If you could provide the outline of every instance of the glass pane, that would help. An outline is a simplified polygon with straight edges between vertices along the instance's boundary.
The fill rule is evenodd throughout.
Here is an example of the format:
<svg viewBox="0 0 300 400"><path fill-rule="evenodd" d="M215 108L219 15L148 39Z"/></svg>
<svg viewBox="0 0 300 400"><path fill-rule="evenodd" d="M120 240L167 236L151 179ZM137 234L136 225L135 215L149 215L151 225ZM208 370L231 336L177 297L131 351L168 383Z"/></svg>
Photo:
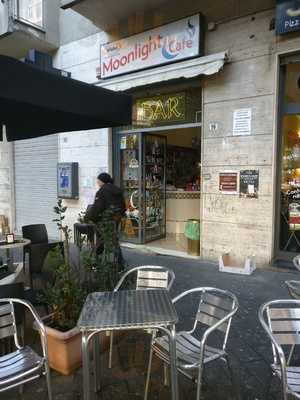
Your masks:
<svg viewBox="0 0 300 400"><path fill-rule="evenodd" d="M285 97L284 101L287 103L300 103L300 63L294 63L292 64L288 64L286 67L285 93Z"/></svg>
<svg viewBox="0 0 300 400"><path fill-rule="evenodd" d="M43 0L18 0L18 7L19 13L18 17L35 25L39 26L43 26Z"/></svg>
<svg viewBox="0 0 300 400"><path fill-rule="evenodd" d="M298 115L291 115L283 117L283 143L282 166L281 197L280 233L280 249L285 251L298 252L300 251L300 114Z"/></svg>
<svg viewBox="0 0 300 400"><path fill-rule="evenodd" d="M153 135L145 135L144 149L145 153L144 173L145 179L145 210L146 220L144 234L144 238L146 242L165 235L165 179L166 145L166 138L164 137Z"/></svg>
<svg viewBox="0 0 300 400"><path fill-rule="evenodd" d="M140 220L141 216L140 207L140 159L139 148L140 136L135 134L128 134L119 136L120 162L120 183L123 190L126 204L126 217L123 219L121 231L121 235L122 239L138 242L141 236L140 231Z"/></svg>

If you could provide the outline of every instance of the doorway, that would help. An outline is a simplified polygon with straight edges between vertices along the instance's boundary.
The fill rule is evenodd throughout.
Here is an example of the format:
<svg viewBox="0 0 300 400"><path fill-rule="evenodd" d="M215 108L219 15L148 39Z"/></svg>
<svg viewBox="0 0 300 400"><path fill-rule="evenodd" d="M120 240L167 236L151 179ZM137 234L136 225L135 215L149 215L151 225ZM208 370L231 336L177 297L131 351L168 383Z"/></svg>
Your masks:
<svg viewBox="0 0 300 400"><path fill-rule="evenodd" d="M291 260L298 253L300 253L300 56L287 57L281 60L280 77L279 126L278 133L279 137L278 144L279 157L278 174L277 216L276 255L276 259Z"/></svg>
<svg viewBox="0 0 300 400"><path fill-rule="evenodd" d="M128 243L145 245L150 249L168 254L186 254L187 248L187 241L184 235L185 224L188 219L200 219L200 187L201 165L201 131L200 126L176 127L171 127L139 132L138 131L120 132L116 133L116 145L115 176L124 193L126 205L126 216L123 221L121 231L121 239Z"/></svg>

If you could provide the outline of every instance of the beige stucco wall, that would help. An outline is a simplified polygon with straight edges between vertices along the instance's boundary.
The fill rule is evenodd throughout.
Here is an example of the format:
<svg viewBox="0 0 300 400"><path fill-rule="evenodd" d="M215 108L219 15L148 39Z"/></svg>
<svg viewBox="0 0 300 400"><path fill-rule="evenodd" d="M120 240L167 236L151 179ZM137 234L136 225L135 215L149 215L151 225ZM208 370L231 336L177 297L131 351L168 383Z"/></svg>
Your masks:
<svg viewBox="0 0 300 400"><path fill-rule="evenodd" d="M291 49L300 50L300 35L292 35L282 39L276 38L274 30L270 30L270 23L274 15L274 10L265 12L218 25L216 30L206 35L206 50L208 54L229 48L230 54L230 61L219 74L204 81L203 90L203 174L211 179L203 180L202 192L202 257L216 260L224 252L229 252L237 258L241 260L250 255L255 255L258 265L268 264L272 259L274 226L274 203L275 181L274 176L275 154L275 121L277 53ZM236 195L225 195L220 193L218 187L218 175L220 171L230 170L239 172L244 169L259 169L259 199L243 199ZM233 136L233 111L240 108L252 108L252 132L250 136ZM211 132L208 125L213 122L218 124L217 131Z"/></svg>

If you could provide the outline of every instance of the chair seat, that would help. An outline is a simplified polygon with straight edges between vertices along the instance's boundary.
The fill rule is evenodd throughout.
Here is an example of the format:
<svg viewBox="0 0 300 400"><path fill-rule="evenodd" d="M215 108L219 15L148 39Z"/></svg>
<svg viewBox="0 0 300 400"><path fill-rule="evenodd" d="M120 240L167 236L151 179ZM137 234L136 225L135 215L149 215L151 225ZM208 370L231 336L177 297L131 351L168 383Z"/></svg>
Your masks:
<svg viewBox="0 0 300 400"><path fill-rule="evenodd" d="M293 393L297 393L300 395L300 367L298 367L288 366L287 368L286 366L287 376L287 383L289 391ZM279 365L272 365L272 368L279 378L281 378L281 369ZM300 396L296 396L298 397L296 398L300 398Z"/></svg>
<svg viewBox="0 0 300 400"><path fill-rule="evenodd" d="M176 353L178 362L177 363L179 367L184 365L188 365L200 363L199 362L201 342L189 333L185 332L179 332L176 336ZM169 363L169 341L167 336L163 336L155 339L153 346L153 349L158 356L165 361ZM217 359L222 357L227 354L222 350L206 345L205 347L204 360L204 364Z"/></svg>
<svg viewBox="0 0 300 400"><path fill-rule="evenodd" d="M37 373L41 373L44 363L44 359L34 352L31 348L26 346L26 347L16 351L0 357L0 392L2 386L7 386L8 383L12 384L20 380L26 373L26 378L28 378L32 375L36 375ZM7 382L8 379L11 382Z"/></svg>

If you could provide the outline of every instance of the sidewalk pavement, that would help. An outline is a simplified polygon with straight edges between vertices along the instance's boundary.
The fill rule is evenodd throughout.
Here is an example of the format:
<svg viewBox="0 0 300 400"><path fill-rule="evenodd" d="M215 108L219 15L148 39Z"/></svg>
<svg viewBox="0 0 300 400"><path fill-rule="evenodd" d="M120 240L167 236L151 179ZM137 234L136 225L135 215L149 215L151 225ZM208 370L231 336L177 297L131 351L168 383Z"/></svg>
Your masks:
<svg viewBox="0 0 300 400"><path fill-rule="evenodd" d="M124 255L127 263L130 267L141 265L160 265L174 269L176 279L171 293L172 297L190 288L202 286L212 286L232 291L238 298L240 306L239 310L233 321L231 332L228 343L228 351L231 358L234 372L235 384L233 389L224 364L219 360L206 368L203 395L204 400L230 400L236 398L243 400L266 400L266 388L270 378L271 347L270 342L259 324L257 315L259 306L263 303L273 299L290 298L284 282L288 280L300 278L299 272L288 270L257 270L250 276L237 275L218 272L217 266L213 263L201 261L164 256L130 250L125 250ZM102 369L101 373L103 385L102 391L97 395L97 399L106 400L142 400L145 380L149 349L149 336L141 332L136 334L129 333L115 346L113 368L108 371L107 364L107 353L102 355ZM66 377L53 373L53 380L54 400L75 400L81 398L81 386L82 380L81 369L74 376ZM155 358L154 361L149 400L165 400L170 399L170 389L163 386L163 370L161 362ZM23 400L47 399L44 380L43 379L25 386ZM180 385L181 399L195 398L195 384L180 376ZM178 309L181 321L178 328L189 325L193 319L194 313L189 304ZM269 399L281 400L280 384L278 380L273 379ZM17 390L0 394L0 399L13 400L18 398Z"/></svg>

